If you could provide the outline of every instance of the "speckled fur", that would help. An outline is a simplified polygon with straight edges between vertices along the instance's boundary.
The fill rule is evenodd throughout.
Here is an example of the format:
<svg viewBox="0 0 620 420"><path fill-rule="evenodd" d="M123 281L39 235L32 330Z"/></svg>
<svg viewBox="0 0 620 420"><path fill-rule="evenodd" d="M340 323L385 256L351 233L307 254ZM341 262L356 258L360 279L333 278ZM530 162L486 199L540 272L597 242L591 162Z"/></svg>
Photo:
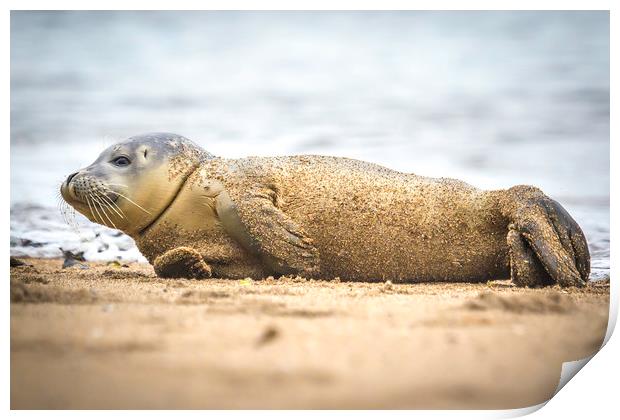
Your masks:
<svg viewBox="0 0 620 420"><path fill-rule="evenodd" d="M509 260L506 239L508 220L501 214L495 194L484 192L459 181L448 179L432 179L396 172L380 166L350 159L314 156L296 156L273 158L257 157L233 160L215 159L205 162L192 182L199 185L215 180L221 182L235 204L241 219L253 234L262 236L258 247L261 254L278 254L279 234L263 208L256 204L256 197L272 202L299 229L298 233L309 241L314 250L306 265L303 256L285 253L282 257L303 274L316 277L361 280L430 281L480 281L488 279L509 277Z"/></svg>
<svg viewBox="0 0 620 420"><path fill-rule="evenodd" d="M319 156L253 157L238 159L216 158L187 141L179 147L175 143L168 161L168 180L163 178L161 168L140 185L172 182L180 186L175 194L164 200L170 203L142 230L130 232L140 250L159 272L182 276L178 266L203 267L194 260L200 254L206 265L198 273L184 273L189 277L206 277L208 272L213 276L235 278L290 274L319 278L373 281L483 281L510 277L520 286L536 286L556 282L564 286L583 286L589 275L589 255L585 237L575 222L561 206L534 187L519 186L506 190L484 191L457 180L444 178L434 179L399 172L377 165L351 159ZM174 269L165 266L165 261L175 261ZM139 136L132 147L142 148Z"/></svg>

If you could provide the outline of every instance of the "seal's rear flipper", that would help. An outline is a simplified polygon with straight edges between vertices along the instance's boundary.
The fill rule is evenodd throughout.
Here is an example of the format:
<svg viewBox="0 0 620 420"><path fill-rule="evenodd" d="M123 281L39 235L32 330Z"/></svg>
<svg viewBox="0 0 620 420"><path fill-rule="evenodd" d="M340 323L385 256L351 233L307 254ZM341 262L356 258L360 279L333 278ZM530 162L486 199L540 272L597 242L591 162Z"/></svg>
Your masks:
<svg viewBox="0 0 620 420"><path fill-rule="evenodd" d="M512 221L508 238L511 254L511 263L513 255L523 257L520 263L517 259L511 271L516 274L516 282L522 282L531 283L532 279L526 280L520 277L519 271L525 272L523 261L534 258L532 254L528 252L527 248L531 249L550 277L561 286L584 286L588 280L590 269L590 257L585 237L577 224L561 205L545 195L536 188L524 186L517 186L506 191L507 195L504 199L504 214ZM517 242L521 238L525 239L524 244ZM512 231L518 232L519 238L515 237ZM544 279L539 279L538 284L544 284ZM539 278L541 273L534 274Z"/></svg>
<svg viewBox="0 0 620 420"><path fill-rule="evenodd" d="M587 242L581 229L577 223L561 205L553 199L548 198L542 202L547 209L547 213L555 228L560 238L565 249L569 251L574 258L577 270L584 281L587 282L590 274L590 256Z"/></svg>
<svg viewBox="0 0 620 420"><path fill-rule="evenodd" d="M507 240L510 258L510 271L512 282L519 287L532 287L544 285L551 285L555 283L546 271L534 252L529 246L527 242L517 230L512 223L509 227L509 231L507 236Z"/></svg>

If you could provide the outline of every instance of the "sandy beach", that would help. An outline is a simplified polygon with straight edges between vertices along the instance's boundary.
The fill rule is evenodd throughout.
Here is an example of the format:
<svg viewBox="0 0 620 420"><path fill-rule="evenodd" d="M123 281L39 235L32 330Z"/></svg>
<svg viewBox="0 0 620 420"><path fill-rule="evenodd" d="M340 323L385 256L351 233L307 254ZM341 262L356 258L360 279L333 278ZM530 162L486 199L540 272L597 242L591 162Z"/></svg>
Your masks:
<svg viewBox="0 0 620 420"><path fill-rule="evenodd" d="M64 269L59 259L22 259L28 265L11 268L11 409L155 408L519 408L547 401L558 385L562 362L584 358L599 350L606 330L609 300L609 282L596 282L584 289L517 289L505 280L479 284L418 284L358 283L288 278L257 280L167 280L156 278L150 265L91 263Z"/></svg>

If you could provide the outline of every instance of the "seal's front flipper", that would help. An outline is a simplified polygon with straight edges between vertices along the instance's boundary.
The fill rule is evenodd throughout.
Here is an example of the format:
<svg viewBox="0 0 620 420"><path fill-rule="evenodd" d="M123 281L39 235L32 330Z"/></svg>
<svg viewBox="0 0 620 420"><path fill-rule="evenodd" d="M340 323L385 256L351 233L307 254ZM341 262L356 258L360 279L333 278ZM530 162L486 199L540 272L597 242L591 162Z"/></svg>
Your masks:
<svg viewBox="0 0 620 420"><path fill-rule="evenodd" d="M228 233L250 250L261 258L264 263L277 274L297 274L307 276L316 275L319 271L319 252L312 244L312 240L306 236L301 227L278 207L278 200L277 191L274 187L260 186L228 198L224 192L218 199L218 214Z"/></svg>
<svg viewBox="0 0 620 420"><path fill-rule="evenodd" d="M157 275L166 278L189 278L202 279L211 277L211 268L205 262L202 256L195 249L187 247L179 247L166 252L155 259L153 266Z"/></svg>
<svg viewBox="0 0 620 420"><path fill-rule="evenodd" d="M553 280L562 286L584 286L587 282L590 270L590 257L585 237L577 224L561 205L533 187L518 186L508 190L508 199L505 205L505 213L512 221L511 230L517 231ZM511 251L519 247L511 245ZM515 267L517 272L520 267Z"/></svg>

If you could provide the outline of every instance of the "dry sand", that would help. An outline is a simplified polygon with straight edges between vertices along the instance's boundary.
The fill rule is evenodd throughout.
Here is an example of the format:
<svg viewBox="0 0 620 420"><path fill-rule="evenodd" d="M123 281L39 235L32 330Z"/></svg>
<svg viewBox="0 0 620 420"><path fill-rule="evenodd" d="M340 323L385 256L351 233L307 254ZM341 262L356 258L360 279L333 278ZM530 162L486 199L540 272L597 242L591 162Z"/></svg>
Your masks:
<svg viewBox="0 0 620 420"><path fill-rule="evenodd" d="M519 289L501 281L484 284L421 284L353 283L282 278L273 280L165 280L156 278L149 265L131 264L127 267L90 263L88 268L61 269L62 260L23 260L33 266L11 267L11 408L493 408L514 408L534 405L548 399L557 387L562 362L586 357L599 349L606 330L609 300L609 283L599 283L583 289Z"/></svg>

